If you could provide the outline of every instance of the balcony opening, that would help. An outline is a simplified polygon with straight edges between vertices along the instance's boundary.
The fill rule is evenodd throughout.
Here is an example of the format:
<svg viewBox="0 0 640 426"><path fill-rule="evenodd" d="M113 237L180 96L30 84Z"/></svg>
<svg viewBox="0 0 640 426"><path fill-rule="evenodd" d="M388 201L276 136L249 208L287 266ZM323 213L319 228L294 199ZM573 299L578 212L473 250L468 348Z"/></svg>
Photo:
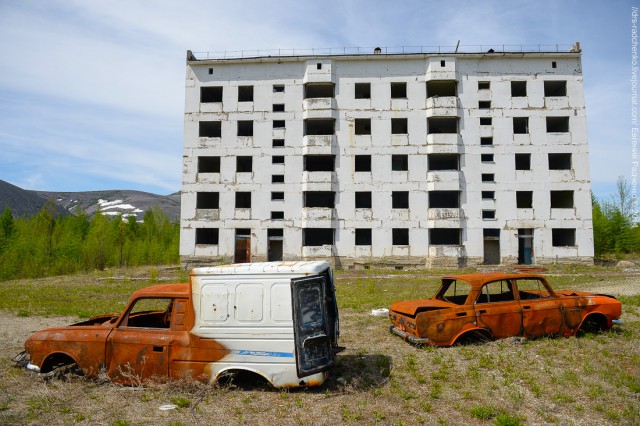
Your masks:
<svg viewBox="0 0 640 426"><path fill-rule="evenodd" d="M335 119L304 119L305 129L305 135L333 135L335 132Z"/></svg>
<svg viewBox="0 0 640 426"><path fill-rule="evenodd" d="M355 172L371 172L371 155L355 155L354 158L354 166Z"/></svg>
<svg viewBox="0 0 640 426"><path fill-rule="evenodd" d="M451 117L429 117L428 120L428 134L454 134L458 133L458 119Z"/></svg>
<svg viewBox="0 0 640 426"><path fill-rule="evenodd" d="M575 237L576 235L576 229L570 229L556 228L552 230L552 245L555 247L572 247L576 245Z"/></svg>
<svg viewBox="0 0 640 426"><path fill-rule="evenodd" d="M516 134L528 134L529 132L528 121L528 117L513 117L513 133Z"/></svg>
<svg viewBox="0 0 640 426"><path fill-rule="evenodd" d="M285 110L285 104L273 104L272 107L272 111L275 112L284 112Z"/></svg>
<svg viewBox="0 0 640 426"><path fill-rule="evenodd" d="M354 129L355 135L371 135L371 119L367 118L361 118L359 119L354 119Z"/></svg>
<svg viewBox="0 0 640 426"><path fill-rule="evenodd" d="M285 162L285 156L272 156L272 164L284 164Z"/></svg>
<svg viewBox="0 0 640 426"><path fill-rule="evenodd" d="M282 211L271 211L271 215L270 216L271 220L284 220L284 212Z"/></svg>
<svg viewBox="0 0 640 426"><path fill-rule="evenodd" d="M335 192L331 191L303 191L304 207L309 208L335 208Z"/></svg>
<svg viewBox="0 0 640 426"><path fill-rule="evenodd" d="M492 146L493 144L493 137L481 137L480 140L480 145L483 146Z"/></svg>
<svg viewBox="0 0 640 426"><path fill-rule="evenodd" d="M526 97L527 95L527 82L525 81L512 81L511 84L511 96L514 97Z"/></svg>
<svg viewBox="0 0 640 426"><path fill-rule="evenodd" d="M254 90L253 86L238 86L238 102L253 102Z"/></svg>
<svg viewBox="0 0 640 426"><path fill-rule="evenodd" d="M253 136L253 121L251 120L243 120L237 122L237 136Z"/></svg>
<svg viewBox="0 0 640 426"><path fill-rule="evenodd" d="M574 208L574 191L570 190L561 190L559 191L550 191L550 204L551 208Z"/></svg>
<svg viewBox="0 0 640 426"><path fill-rule="evenodd" d="M355 192L355 208L362 208L371 209L372 207L372 192L368 191L357 191L359 192Z"/></svg>
<svg viewBox="0 0 640 426"><path fill-rule="evenodd" d="M284 192L278 191L275 191L271 192L271 200L274 201L279 201L284 200Z"/></svg>
<svg viewBox="0 0 640 426"><path fill-rule="evenodd" d="M218 103L222 102L223 91L223 87L219 86L220 87L200 87L200 103Z"/></svg>
<svg viewBox="0 0 640 426"><path fill-rule="evenodd" d="M548 153L549 170L571 170L572 166L572 153Z"/></svg>
<svg viewBox="0 0 640 426"><path fill-rule="evenodd" d="M479 101L478 106L479 109L490 109L491 107L491 101Z"/></svg>
<svg viewBox="0 0 640 426"><path fill-rule="evenodd" d="M518 153L520 154L515 154L515 170L531 170L531 154L527 153Z"/></svg>
<svg viewBox="0 0 640 426"><path fill-rule="evenodd" d="M334 228L303 228L303 246L313 246L334 245Z"/></svg>
<svg viewBox="0 0 640 426"><path fill-rule="evenodd" d="M405 82L393 82L390 84L391 92L391 98L394 99L403 98L407 98L407 83Z"/></svg>
<svg viewBox="0 0 640 426"><path fill-rule="evenodd" d="M195 237L195 245L218 245L219 241L219 228L196 228Z"/></svg>
<svg viewBox="0 0 640 426"><path fill-rule="evenodd" d="M459 170L459 154L450 154L428 154L427 158L428 166L428 171L451 170Z"/></svg>
<svg viewBox="0 0 640 426"><path fill-rule="evenodd" d="M237 157L236 158L236 171L237 173L241 173L252 172L252 156L239 156Z"/></svg>
<svg viewBox="0 0 640 426"><path fill-rule="evenodd" d="M429 208L460 208L460 191L429 191Z"/></svg>
<svg viewBox="0 0 640 426"><path fill-rule="evenodd" d="M328 172L335 171L335 155L305 155L303 158L303 163L304 171L313 172Z"/></svg>
<svg viewBox="0 0 640 426"><path fill-rule="evenodd" d="M198 156L198 173L220 173L220 156Z"/></svg>
<svg viewBox="0 0 640 426"><path fill-rule="evenodd" d="M434 228L429 230L429 235L430 245L460 245L461 237L461 230L458 228Z"/></svg>
<svg viewBox="0 0 640 426"><path fill-rule="evenodd" d="M273 139L272 142L272 147L284 147L285 145L285 140L283 139Z"/></svg>
<svg viewBox="0 0 640 426"><path fill-rule="evenodd" d="M546 117L546 127L548 133L564 133L569 132L569 117Z"/></svg>
<svg viewBox="0 0 640 426"><path fill-rule="evenodd" d="M392 209L409 209L409 191L392 191Z"/></svg>
<svg viewBox="0 0 640 426"><path fill-rule="evenodd" d="M369 228L355 228L355 245L360 246L368 246L372 245L372 230Z"/></svg>
<svg viewBox="0 0 640 426"><path fill-rule="evenodd" d="M283 85L273 85L273 93L284 93L285 91L285 86Z"/></svg>
<svg viewBox="0 0 640 426"><path fill-rule="evenodd" d="M490 163L494 162L494 154L481 154L481 162L486 162Z"/></svg>
<svg viewBox="0 0 640 426"><path fill-rule="evenodd" d="M495 219L496 217L496 211L494 210L482 210L482 219Z"/></svg>
<svg viewBox="0 0 640 426"><path fill-rule="evenodd" d="M396 245L398 246L405 245L409 245L409 228L392 228L392 245Z"/></svg>
<svg viewBox="0 0 640 426"><path fill-rule="evenodd" d="M219 209L219 192L198 192L196 195L196 209Z"/></svg>
<svg viewBox="0 0 640 426"><path fill-rule="evenodd" d="M481 117L480 120L480 125L492 125L492 117Z"/></svg>
<svg viewBox="0 0 640 426"><path fill-rule="evenodd" d="M567 96L567 87L566 89L567 82L565 81L547 80L549 81L544 81L544 97L562 97Z"/></svg>
<svg viewBox="0 0 640 426"><path fill-rule="evenodd" d="M495 175L493 174L487 174L483 173L481 176L482 183L483 182L495 182Z"/></svg>
<svg viewBox="0 0 640 426"><path fill-rule="evenodd" d="M335 85L331 83L309 83L305 85L305 99L314 98L335 98Z"/></svg>
<svg viewBox="0 0 640 426"><path fill-rule="evenodd" d="M490 88L490 81L478 81L478 90L489 90Z"/></svg>
<svg viewBox="0 0 640 426"><path fill-rule="evenodd" d="M272 177L272 183L284 183L285 181L285 176L282 174L273 174Z"/></svg>
<svg viewBox="0 0 640 426"><path fill-rule="evenodd" d="M533 195L533 191L516 191L516 204L517 208L524 209L528 209L532 208Z"/></svg>
<svg viewBox="0 0 640 426"><path fill-rule="evenodd" d="M285 127L285 120L273 120L273 125L272 123L273 129L284 129Z"/></svg>
<svg viewBox="0 0 640 426"><path fill-rule="evenodd" d="M482 199L488 199L495 200L495 191L481 191L481 195Z"/></svg>
<svg viewBox="0 0 640 426"><path fill-rule="evenodd" d="M251 192L236 192L235 195L235 207L236 209L247 208L251 208Z"/></svg>
<svg viewBox="0 0 640 426"><path fill-rule="evenodd" d="M355 83L355 91L354 95L355 99L370 99L371 97L371 84L369 83Z"/></svg>
<svg viewBox="0 0 640 426"><path fill-rule="evenodd" d="M427 90L427 98L434 97L455 97L457 94L457 81L453 80L435 80L426 82Z"/></svg>
<svg viewBox="0 0 640 426"><path fill-rule="evenodd" d="M408 171L408 155L392 155L392 170L395 171Z"/></svg>
<svg viewBox="0 0 640 426"><path fill-rule="evenodd" d="M221 121L199 121L199 137L221 137Z"/></svg>
<svg viewBox="0 0 640 426"><path fill-rule="evenodd" d="M391 133L394 134L407 134L408 132L408 122L407 118L392 118L391 121Z"/></svg>

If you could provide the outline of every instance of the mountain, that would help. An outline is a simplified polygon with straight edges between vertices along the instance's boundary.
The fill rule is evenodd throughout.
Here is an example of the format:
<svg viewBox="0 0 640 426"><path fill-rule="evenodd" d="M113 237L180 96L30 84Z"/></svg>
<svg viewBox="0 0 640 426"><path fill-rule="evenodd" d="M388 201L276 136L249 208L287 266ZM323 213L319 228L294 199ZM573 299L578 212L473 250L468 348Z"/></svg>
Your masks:
<svg viewBox="0 0 640 426"><path fill-rule="evenodd" d="M114 216L121 214L125 217L134 216L139 222L143 219L145 211L151 207L157 206L165 212L171 221L177 221L180 217L180 192L167 195L159 195L140 191L122 190L89 191L81 192L58 192L25 190L0 180L0 214L8 205L16 217L23 214L30 215L38 212L48 199L52 199L58 208L57 212L61 214L77 214L83 211L91 217L99 210L103 215Z"/></svg>

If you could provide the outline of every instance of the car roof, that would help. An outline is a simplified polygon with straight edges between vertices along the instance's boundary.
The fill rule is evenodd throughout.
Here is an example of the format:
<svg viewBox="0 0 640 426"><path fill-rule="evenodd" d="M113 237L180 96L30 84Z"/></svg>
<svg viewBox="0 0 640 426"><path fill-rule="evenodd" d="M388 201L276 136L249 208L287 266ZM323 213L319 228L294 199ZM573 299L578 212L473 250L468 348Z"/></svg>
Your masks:
<svg viewBox="0 0 640 426"><path fill-rule="evenodd" d="M460 280L468 282L473 287L479 287L486 283L491 281L515 279L525 279L530 278L546 280L541 274L523 273L513 273L491 272L487 273L462 274L442 276L442 279Z"/></svg>
<svg viewBox="0 0 640 426"><path fill-rule="evenodd" d="M317 274L321 273L329 267L328 261L291 261L289 262L267 262L245 263L204 267L197 267L192 269L191 275L222 275L226 274L231 275L268 274L298 274L302 275Z"/></svg>
<svg viewBox="0 0 640 426"><path fill-rule="evenodd" d="M136 291L132 294L131 298L152 297L188 297L190 293L190 285L187 283L175 283L171 284L156 285L143 288Z"/></svg>

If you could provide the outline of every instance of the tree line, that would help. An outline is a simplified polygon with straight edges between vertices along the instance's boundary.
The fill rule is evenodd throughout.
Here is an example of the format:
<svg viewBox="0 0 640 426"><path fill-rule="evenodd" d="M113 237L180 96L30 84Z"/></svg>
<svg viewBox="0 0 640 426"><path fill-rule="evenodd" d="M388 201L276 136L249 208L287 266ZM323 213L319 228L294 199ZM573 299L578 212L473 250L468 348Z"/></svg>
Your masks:
<svg viewBox="0 0 640 426"><path fill-rule="evenodd" d="M76 273L83 271L102 270L108 267L115 267L179 263L179 222L171 222L163 211L157 206L146 211L142 222L137 222L135 216L109 218L99 212L91 219L84 214L64 216L54 215L53 201L48 201L39 213L31 217L15 218L9 208L5 209L0 218L0 280L23 278L33 278Z"/></svg>

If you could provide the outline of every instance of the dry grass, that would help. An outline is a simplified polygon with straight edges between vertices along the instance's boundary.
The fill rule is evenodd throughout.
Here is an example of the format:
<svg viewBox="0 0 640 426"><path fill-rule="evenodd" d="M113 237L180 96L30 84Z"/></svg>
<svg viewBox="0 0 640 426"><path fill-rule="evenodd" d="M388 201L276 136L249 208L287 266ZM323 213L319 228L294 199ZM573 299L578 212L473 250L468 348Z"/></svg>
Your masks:
<svg viewBox="0 0 640 426"><path fill-rule="evenodd" d="M20 318L15 311L0 315L0 424L71 424L75 423L117 425L150 424L381 424L556 424L640 424L640 298L639 275L593 268L583 274L562 275L556 288L573 286L606 292L614 288L630 302L623 306L625 325L613 331L568 339L510 340L450 348L416 348L389 334L386 319L369 315L369 309L388 306L387 301L410 296L428 295L433 284L426 284L420 272L392 273L362 271L337 274L341 311L342 344L348 349L340 354L329 381L321 388L291 391L258 388L246 390L193 383L149 384L143 387L122 387L107 382L78 379L44 381L12 366L9 357L17 353L28 332L49 325L69 323L70 318L33 316ZM162 412L158 407L173 403L177 409Z"/></svg>

